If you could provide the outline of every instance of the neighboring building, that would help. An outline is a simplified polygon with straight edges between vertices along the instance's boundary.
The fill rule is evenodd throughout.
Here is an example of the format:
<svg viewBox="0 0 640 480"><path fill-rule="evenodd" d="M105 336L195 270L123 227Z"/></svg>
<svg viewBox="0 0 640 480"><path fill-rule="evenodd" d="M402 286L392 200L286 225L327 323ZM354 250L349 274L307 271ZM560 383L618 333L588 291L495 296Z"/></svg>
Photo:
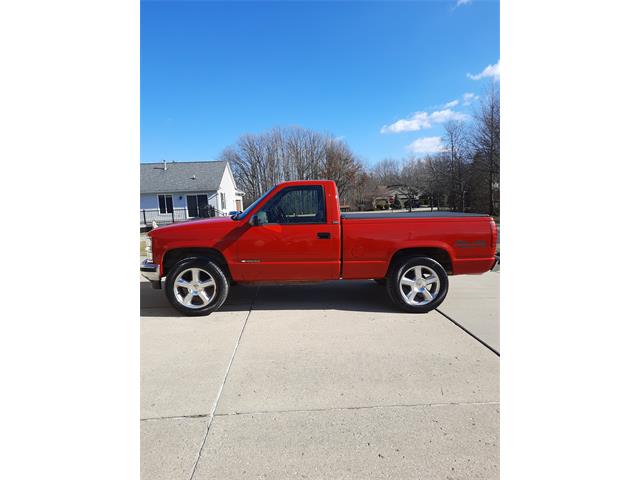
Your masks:
<svg viewBox="0 0 640 480"><path fill-rule="evenodd" d="M385 210L397 208L406 209L409 207L409 198L410 200L409 190L400 185L376 185L373 189L363 196L357 204L358 210ZM414 190L412 204L412 208L417 208L421 203L420 198L424 197L424 193Z"/></svg>
<svg viewBox="0 0 640 480"><path fill-rule="evenodd" d="M201 161L199 162L169 162L140 164L140 195L141 223L149 224L153 221L165 223L204 216L205 211L213 211L217 215L226 215L230 212L243 210L242 192L237 189L229 164L225 161Z"/></svg>

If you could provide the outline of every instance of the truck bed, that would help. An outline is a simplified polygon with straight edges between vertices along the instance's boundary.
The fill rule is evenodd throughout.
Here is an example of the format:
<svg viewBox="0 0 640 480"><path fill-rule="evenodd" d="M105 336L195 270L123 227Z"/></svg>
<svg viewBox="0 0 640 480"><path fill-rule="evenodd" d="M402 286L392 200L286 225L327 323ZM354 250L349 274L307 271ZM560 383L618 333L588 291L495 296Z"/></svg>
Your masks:
<svg viewBox="0 0 640 480"><path fill-rule="evenodd" d="M444 218L467 217L486 217L489 215L483 214L437 211L433 212L419 211L417 212L395 212L391 213L383 212L347 212L341 213L341 218L346 219L384 219L407 218Z"/></svg>
<svg viewBox="0 0 640 480"><path fill-rule="evenodd" d="M424 255L439 260L451 274L481 273L489 270L494 263L495 245L495 224L489 215L454 212L427 212L422 211L393 213L377 212L347 212L341 214L342 234L342 278L348 279L359 278L385 278L391 260L398 251L408 249L428 252Z"/></svg>

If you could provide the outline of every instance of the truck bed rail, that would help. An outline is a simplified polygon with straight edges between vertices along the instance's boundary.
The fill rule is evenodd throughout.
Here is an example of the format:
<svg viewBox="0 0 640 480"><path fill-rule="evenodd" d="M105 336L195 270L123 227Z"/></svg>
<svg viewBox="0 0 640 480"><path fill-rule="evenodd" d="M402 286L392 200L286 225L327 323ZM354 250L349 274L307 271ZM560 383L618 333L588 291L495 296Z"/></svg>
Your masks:
<svg viewBox="0 0 640 480"><path fill-rule="evenodd" d="M341 213L341 218L349 220L354 219L385 219L390 218L394 219L399 218L445 218L468 217L487 217L487 214L468 213L456 212L428 212L421 211L417 212L396 212L392 213L378 212L353 212Z"/></svg>

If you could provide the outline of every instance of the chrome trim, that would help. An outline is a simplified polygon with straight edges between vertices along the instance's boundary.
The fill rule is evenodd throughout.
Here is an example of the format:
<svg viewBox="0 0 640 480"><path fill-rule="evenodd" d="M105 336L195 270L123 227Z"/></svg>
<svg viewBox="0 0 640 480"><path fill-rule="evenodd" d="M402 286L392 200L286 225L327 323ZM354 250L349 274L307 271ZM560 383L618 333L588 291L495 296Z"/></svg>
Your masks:
<svg viewBox="0 0 640 480"><path fill-rule="evenodd" d="M143 277L150 281L160 281L159 265L152 263L149 259L145 259L140 266L140 272Z"/></svg>

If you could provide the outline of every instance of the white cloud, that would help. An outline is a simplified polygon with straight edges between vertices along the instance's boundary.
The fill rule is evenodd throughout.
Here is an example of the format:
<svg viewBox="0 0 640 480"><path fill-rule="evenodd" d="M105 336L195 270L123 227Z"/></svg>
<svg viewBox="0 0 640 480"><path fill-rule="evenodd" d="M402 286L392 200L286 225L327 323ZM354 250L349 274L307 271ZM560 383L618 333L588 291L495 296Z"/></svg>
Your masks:
<svg viewBox="0 0 640 480"><path fill-rule="evenodd" d="M479 80L483 78L491 78L495 81L499 80L500 76L500 60L496 64L487 66L483 71L479 73L474 75L467 72L467 77L473 80Z"/></svg>
<svg viewBox="0 0 640 480"><path fill-rule="evenodd" d="M452 108L458 105L459 103L459 101L458 100L454 100L449 102L444 105L444 108Z"/></svg>
<svg viewBox="0 0 640 480"><path fill-rule="evenodd" d="M469 117L468 115L460 112L456 112L449 109L444 109L446 110L436 111L430 114L430 120L435 123L445 123L449 121L466 121Z"/></svg>
<svg viewBox="0 0 640 480"><path fill-rule="evenodd" d="M444 150L441 137L437 136L431 137L423 137L417 139L407 146L407 149L415 153L436 153L440 152Z"/></svg>
<svg viewBox="0 0 640 480"><path fill-rule="evenodd" d="M416 112L408 119L402 119L397 121L390 125L384 125L380 131L382 133L395 133L420 130L431 126L428 113L426 112Z"/></svg>
<svg viewBox="0 0 640 480"><path fill-rule="evenodd" d="M463 105L467 106L468 105L469 105L474 101L479 99L479 96L474 93L465 93L463 96Z"/></svg>
<svg viewBox="0 0 640 480"><path fill-rule="evenodd" d="M401 119L389 125L385 125L381 128L380 133L393 133L410 132L430 128L432 123L444 123L451 120L458 121L465 121L470 117L466 114L447 109L432 112L430 115L428 112L420 111L415 113L407 119ZM456 104L459 102L455 100ZM449 102L449 104L454 102Z"/></svg>
<svg viewBox="0 0 640 480"><path fill-rule="evenodd" d="M463 6L461 5L466 5L470 4L472 0L457 0L456 5L456 7Z"/></svg>

